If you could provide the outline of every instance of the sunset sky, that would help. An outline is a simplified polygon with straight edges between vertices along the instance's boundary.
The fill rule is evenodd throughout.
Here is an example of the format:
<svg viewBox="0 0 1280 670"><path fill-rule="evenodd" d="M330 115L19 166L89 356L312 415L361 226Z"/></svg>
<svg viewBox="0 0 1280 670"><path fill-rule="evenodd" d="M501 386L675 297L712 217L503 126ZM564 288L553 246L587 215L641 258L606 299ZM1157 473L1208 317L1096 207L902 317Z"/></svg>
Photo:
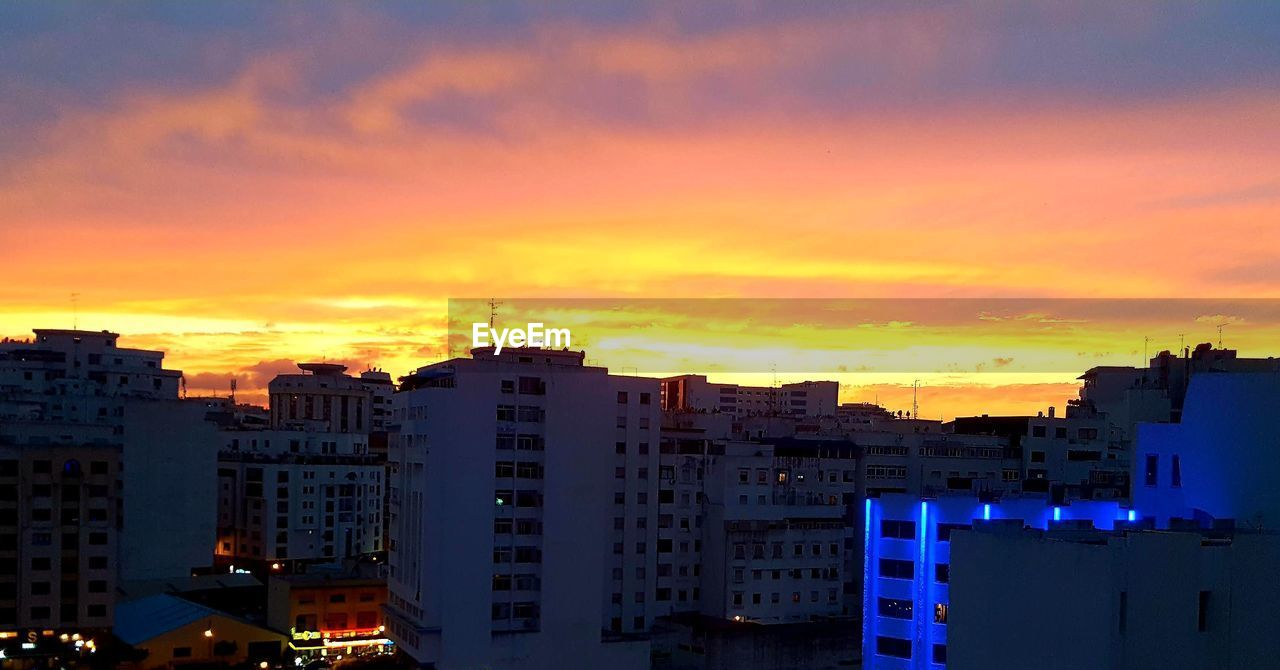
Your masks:
<svg viewBox="0 0 1280 670"><path fill-rule="evenodd" d="M0 335L25 338L35 326L108 329L125 334L123 345L164 349L194 393L224 392L233 375L250 400L293 360L326 358L403 373L444 356L447 300L466 297L647 298L1280 298L1280 3L545 3L30 3L0 3ZM1225 339L1248 355L1280 355L1280 317L1256 305L1233 311L1188 309L1171 318L1144 308L1070 319L1079 371L1026 363L1029 338L1010 334L979 356L965 348L992 323L973 310L956 318L879 318L842 324L879 333L864 340L781 329L775 346L793 350L891 348L917 337L964 352L953 366L849 384L845 397L910 407L910 378L933 371L925 415L1034 410L1072 395L1074 375L1096 362L1138 363L1146 335L1152 351L1217 339L1216 323L1228 323ZM632 342L586 324L588 356L614 368L643 367L625 353L698 338L636 327ZM1003 315L1012 323L1063 323L1048 303ZM731 330L719 343L756 347L763 332ZM708 320L731 321L739 315L714 310Z"/></svg>

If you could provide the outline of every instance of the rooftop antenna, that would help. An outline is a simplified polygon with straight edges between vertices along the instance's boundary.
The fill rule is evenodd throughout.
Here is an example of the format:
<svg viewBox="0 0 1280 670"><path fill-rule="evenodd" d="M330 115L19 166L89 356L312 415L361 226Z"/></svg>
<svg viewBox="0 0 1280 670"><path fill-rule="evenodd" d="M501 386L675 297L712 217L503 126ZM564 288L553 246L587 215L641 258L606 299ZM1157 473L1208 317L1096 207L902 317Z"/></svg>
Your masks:
<svg viewBox="0 0 1280 670"><path fill-rule="evenodd" d="M1185 348L1185 333L1179 333L1180 346L1179 347L1179 353L1180 355L1184 352Z"/></svg>
<svg viewBox="0 0 1280 670"><path fill-rule="evenodd" d="M504 304L491 297L487 304L489 307L489 326L492 330L495 326L497 307Z"/></svg>
<svg viewBox="0 0 1280 670"><path fill-rule="evenodd" d="M237 389L237 380L234 376L230 380L230 401L231 405L235 406L235 393Z"/></svg>
<svg viewBox="0 0 1280 670"><path fill-rule="evenodd" d="M1229 325L1228 323L1224 322L1216 325L1218 336L1218 348L1221 349L1222 347L1222 336L1223 330L1225 326Z"/></svg>
<svg viewBox="0 0 1280 670"><path fill-rule="evenodd" d="M73 311L73 330L78 330L78 303L80 294L77 292L72 292L70 295L70 299Z"/></svg>
<svg viewBox="0 0 1280 670"><path fill-rule="evenodd" d="M913 381L913 393L912 418L918 418L918 388L920 380L917 379Z"/></svg>

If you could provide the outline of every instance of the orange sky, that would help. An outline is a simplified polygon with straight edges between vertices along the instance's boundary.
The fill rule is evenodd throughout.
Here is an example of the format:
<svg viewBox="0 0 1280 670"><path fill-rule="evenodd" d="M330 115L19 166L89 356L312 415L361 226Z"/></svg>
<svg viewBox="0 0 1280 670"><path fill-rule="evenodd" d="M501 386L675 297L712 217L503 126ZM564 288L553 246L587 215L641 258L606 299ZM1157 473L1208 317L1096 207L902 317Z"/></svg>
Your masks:
<svg viewBox="0 0 1280 670"><path fill-rule="evenodd" d="M961 7L811 10L744 3L737 12L614 5L519 12L450 5L437 16L349 5L304 16L302 8L177 10L153 18L101 9L83 16L8 7L0 115L13 134L0 140L0 335L23 336L33 327L69 327L76 292L81 327L122 332L131 346L164 348L195 391L220 391L234 374L251 396L281 361L326 357L403 372L441 357L446 299L484 296L633 297L1280 297L1280 64L1261 31L1276 13L1230 6L1164 12L1134 8L1011 10ZM1071 374L1010 385L959 379L931 386L933 413L1032 411L1071 389ZM1193 320L1151 334L1163 348L1216 338L1211 323ZM1246 320L1232 327L1246 353L1266 355L1270 329ZM791 335L783 345L803 349L816 343ZM848 399L865 400L876 390L849 388ZM1107 349L1131 355L1133 340Z"/></svg>

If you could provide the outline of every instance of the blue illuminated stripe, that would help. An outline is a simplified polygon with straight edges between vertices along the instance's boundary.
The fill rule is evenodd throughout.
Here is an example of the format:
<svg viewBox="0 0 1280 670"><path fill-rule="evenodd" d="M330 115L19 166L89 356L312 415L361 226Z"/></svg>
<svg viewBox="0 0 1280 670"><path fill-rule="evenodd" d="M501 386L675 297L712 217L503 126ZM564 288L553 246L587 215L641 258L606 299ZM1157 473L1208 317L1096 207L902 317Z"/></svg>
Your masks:
<svg viewBox="0 0 1280 670"><path fill-rule="evenodd" d="M929 590L932 580L932 571L929 564L931 537L928 521L928 501L922 501L920 508L919 539L919 556L915 574L917 590L917 596L914 610L918 644L913 650L912 656L918 668L927 669L931 658L931 640L932 605Z"/></svg>
<svg viewBox="0 0 1280 670"><path fill-rule="evenodd" d="M991 504L987 503L989 504L984 504L983 509L983 519L989 521L991 518Z"/></svg>
<svg viewBox="0 0 1280 670"><path fill-rule="evenodd" d="M872 526L873 522L872 509L872 499L868 498L865 500L864 517L864 524L863 619L862 623L863 633L863 657L866 669L871 670L876 666L874 641L875 637L874 628L876 614L872 609L874 587L878 578L878 570L873 569L874 565L872 555Z"/></svg>
<svg viewBox="0 0 1280 670"><path fill-rule="evenodd" d="M1131 509L1128 513L1127 517L1129 522L1134 522L1137 520L1137 516L1136 511Z"/></svg>
<svg viewBox="0 0 1280 670"><path fill-rule="evenodd" d="M1061 508L1055 506L1053 509L1053 520L1056 522L1061 521Z"/></svg>

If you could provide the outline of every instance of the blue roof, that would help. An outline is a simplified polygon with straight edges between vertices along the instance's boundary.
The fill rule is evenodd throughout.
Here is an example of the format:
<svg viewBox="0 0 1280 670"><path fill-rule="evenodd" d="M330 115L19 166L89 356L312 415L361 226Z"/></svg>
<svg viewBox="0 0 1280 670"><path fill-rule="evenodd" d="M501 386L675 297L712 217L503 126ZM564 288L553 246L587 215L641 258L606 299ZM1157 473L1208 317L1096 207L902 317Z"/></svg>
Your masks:
<svg viewBox="0 0 1280 670"><path fill-rule="evenodd" d="M118 638L131 645L136 645L195 622L215 616L226 617L227 615L211 608L168 594L159 594L117 604L114 611L115 617L113 632Z"/></svg>

